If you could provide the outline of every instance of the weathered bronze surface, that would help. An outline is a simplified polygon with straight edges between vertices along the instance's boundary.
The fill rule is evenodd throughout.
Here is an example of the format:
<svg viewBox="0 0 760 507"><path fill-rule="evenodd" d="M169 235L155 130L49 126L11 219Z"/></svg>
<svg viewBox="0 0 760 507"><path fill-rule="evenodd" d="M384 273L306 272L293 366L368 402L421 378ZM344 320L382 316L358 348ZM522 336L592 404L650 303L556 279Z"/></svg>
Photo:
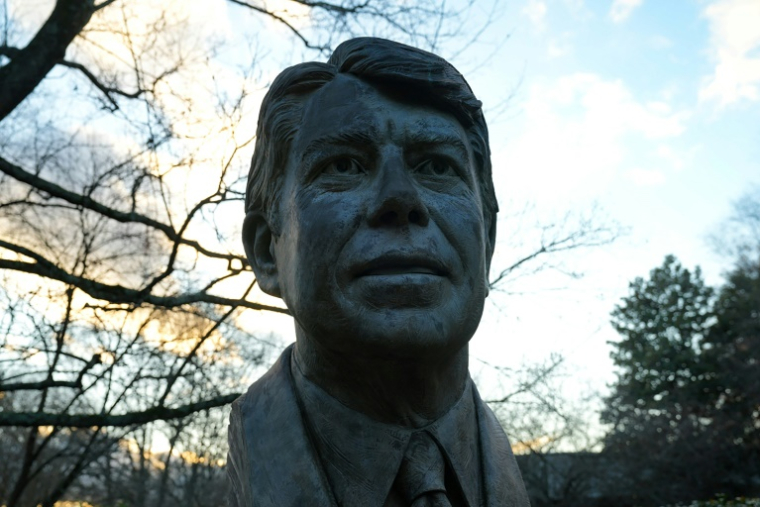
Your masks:
<svg viewBox="0 0 760 507"><path fill-rule="evenodd" d="M243 239L247 256L263 291L282 298L294 316L297 339L272 368L233 404L229 432L230 505L239 506L395 506L400 505L529 506L526 493L507 439L490 409L482 402L468 374L468 343L479 324L488 290L488 271L494 245L497 205L493 189L487 129L480 105L463 77L445 60L415 48L382 39L360 38L341 43L327 63L309 62L288 68L276 78L262 104L247 196Z"/></svg>

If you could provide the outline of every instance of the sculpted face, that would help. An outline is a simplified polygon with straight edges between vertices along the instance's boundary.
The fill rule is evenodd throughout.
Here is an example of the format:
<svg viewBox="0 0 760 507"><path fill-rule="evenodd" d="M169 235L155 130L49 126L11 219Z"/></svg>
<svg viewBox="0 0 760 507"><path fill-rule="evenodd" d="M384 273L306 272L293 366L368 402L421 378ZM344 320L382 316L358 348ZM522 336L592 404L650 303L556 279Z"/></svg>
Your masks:
<svg viewBox="0 0 760 507"><path fill-rule="evenodd" d="M279 200L279 217L269 248L275 267L271 277L260 278L264 289L283 298L296 319L298 335L318 341L320 345L341 353L409 357L450 353L466 344L478 327L487 291L487 269L490 261L480 195L471 150L463 126L452 116L433 108L404 102L352 76L342 74L308 98L301 127L293 140Z"/></svg>

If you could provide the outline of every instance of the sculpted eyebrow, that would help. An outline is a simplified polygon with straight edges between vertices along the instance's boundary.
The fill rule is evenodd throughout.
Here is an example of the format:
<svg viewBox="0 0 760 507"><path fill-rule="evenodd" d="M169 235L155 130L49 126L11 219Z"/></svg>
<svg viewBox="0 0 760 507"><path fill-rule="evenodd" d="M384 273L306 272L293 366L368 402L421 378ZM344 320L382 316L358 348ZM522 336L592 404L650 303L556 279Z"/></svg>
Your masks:
<svg viewBox="0 0 760 507"><path fill-rule="evenodd" d="M336 133L324 135L313 140L309 143L303 152L302 160L309 156L313 152L318 151L323 147L327 145L357 145L365 149L374 145L374 142L376 138L373 134L374 129L364 129L360 130L348 130Z"/></svg>
<svg viewBox="0 0 760 507"><path fill-rule="evenodd" d="M445 132L441 133L435 132L415 132L410 134L410 138L409 139L412 145L423 146L440 146L451 147L459 151L464 158L469 158L469 152L467 147L464 143L460 136Z"/></svg>

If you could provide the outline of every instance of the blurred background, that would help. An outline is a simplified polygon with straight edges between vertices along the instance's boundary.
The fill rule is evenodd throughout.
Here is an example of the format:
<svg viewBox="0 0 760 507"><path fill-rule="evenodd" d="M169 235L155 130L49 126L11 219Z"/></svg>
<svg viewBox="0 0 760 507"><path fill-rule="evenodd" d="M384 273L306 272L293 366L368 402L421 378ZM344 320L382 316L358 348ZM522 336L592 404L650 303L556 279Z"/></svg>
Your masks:
<svg viewBox="0 0 760 507"><path fill-rule="evenodd" d="M490 294L481 325L471 344L471 374L509 434L534 506L663 506L711 500L727 505L757 505L735 497L760 496L760 2L756 0L419 0L183 0L0 0L0 487L0 506L223 506L228 404L264 371L294 337L292 321L281 302L259 292L240 243L246 175L252 153L259 104L273 78L287 66L307 60L323 60L346 38L367 35L386 37L433 51L455 64L485 105L500 212Z"/></svg>

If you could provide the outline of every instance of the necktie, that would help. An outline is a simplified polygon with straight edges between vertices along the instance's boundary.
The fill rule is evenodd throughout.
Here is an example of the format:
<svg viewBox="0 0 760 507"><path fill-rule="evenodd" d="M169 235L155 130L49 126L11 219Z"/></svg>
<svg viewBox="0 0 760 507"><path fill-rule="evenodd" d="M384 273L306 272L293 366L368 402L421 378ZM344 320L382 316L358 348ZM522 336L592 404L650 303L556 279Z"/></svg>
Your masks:
<svg viewBox="0 0 760 507"><path fill-rule="evenodd" d="M442 454L438 447L427 432L423 431L413 433L404 456L397 478L399 489L410 507L451 507L444 484L445 464Z"/></svg>

